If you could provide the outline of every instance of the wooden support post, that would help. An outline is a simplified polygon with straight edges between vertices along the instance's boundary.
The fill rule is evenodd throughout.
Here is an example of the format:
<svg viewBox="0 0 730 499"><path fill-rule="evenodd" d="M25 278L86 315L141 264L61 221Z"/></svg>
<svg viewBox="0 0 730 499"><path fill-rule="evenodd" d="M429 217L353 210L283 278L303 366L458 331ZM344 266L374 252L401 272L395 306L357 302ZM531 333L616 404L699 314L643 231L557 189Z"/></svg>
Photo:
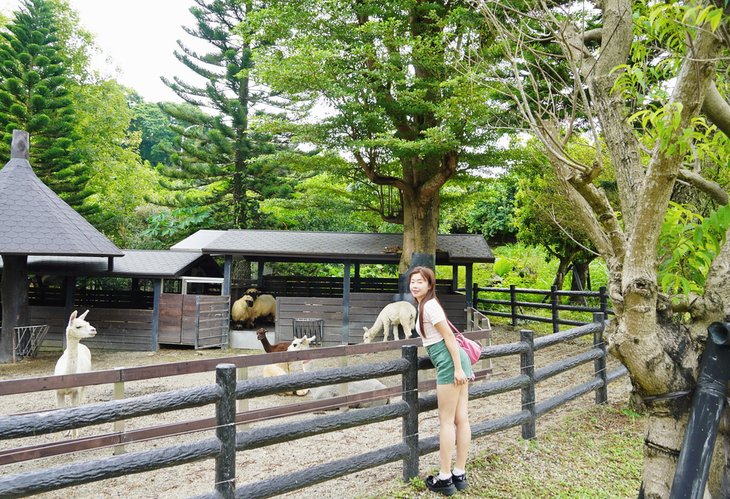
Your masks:
<svg viewBox="0 0 730 499"><path fill-rule="evenodd" d="M125 383L121 381L114 383L114 400L120 400L125 398ZM125 421L123 420L113 422L113 428L114 432L121 433L125 432ZM123 444L114 446L113 455L120 455L126 453L126 446ZM121 369L120 367L115 369Z"/></svg>
<svg viewBox="0 0 730 499"><path fill-rule="evenodd" d="M560 331L559 316L559 309L558 307L559 303L558 290L557 286L552 285L550 294L551 302L551 309L552 323L553 333L557 333Z"/></svg>
<svg viewBox="0 0 730 499"><path fill-rule="evenodd" d="M531 439L536 436L535 383L534 370L535 372L534 359L534 343L533 332L529 330L520 330L520 336L521 342L528 344L528 351L521 354L521 373L529 378L529 385L521 390L521 406L523 411L528 411L531 415L530 421L522 425L522 439Z"/></svg>
<svg viewBox="0 0 730 499"><path fill-rule="evenodd" d="M224 499L233 499L235 495L236 461L236 429L235 425L236 409L235 401L236 381L235 364L219 364L216 368L216 383L220 386L222 393L221 399L216 403L216 436L220 442L221 448L220 454L216 457L215 474L215 488L217 496Z"/></svg>
<svg viewBox="0 0 730 499"><path fill-rule="evenodd" d="M152 324L151 351L157 352L159 349L159 324L161 297L163 287L163 283L162 279L155 279L153 282L153 311Z"/></svg>
<svg viewBox="0 0 730 499"><path fill-rule="evenodd" d="M516 286L511 284L509 288L510 294L511 320L511 324L514 328L518 325L516 297Z"/></svg>
<svg viewBox="0 0 730 499"><path fill-rule="evenodd" d="M407 346L403 346L401 350L403 358L409 362L409 369L402 375L402 399L409 405L409 411L403 416L402 427L403 440L408 448L408 457L403 460L403 479L407 482L412 478L418 476L419 472L419 463L418 440L419 436L418 417L419 412L418 391L418 367L417 348L414 344Z"/></svg>

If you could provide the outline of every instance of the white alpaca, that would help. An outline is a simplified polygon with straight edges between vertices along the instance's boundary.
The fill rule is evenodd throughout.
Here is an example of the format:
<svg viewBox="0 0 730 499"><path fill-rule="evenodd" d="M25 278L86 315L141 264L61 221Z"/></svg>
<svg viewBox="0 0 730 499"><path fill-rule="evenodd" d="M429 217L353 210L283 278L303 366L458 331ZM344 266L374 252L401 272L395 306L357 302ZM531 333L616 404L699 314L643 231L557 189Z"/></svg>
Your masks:
<svg viewBox="0 0 730 499"><path fill-rule="evenodd" d="M374 379L366 379L347 383L348 394L355 394L369 392L387 388L387 386L378 380ZM314 387L310 389L310 393L313 399L318 400L340 396L339 389L336 385L326 385L328 386ZM389 399L380 399L380 400L356 402L349 406L349 408L365 408L385 405L389 403ZM310 338L306 337L302 338L295 338L291 345L295 348L289 347L293 350L299 350L308 349L311 342L315 340L314 335ZM312 372L316 370L314 360L303 361L302 365L304 372Z"/></svg>
<svg viewBox="0 0 730 499"><path fill-rule="evenodd" d="M65 375L83 373L91 371L91 353L87 346L80 343L82 339L90 338L96 335L96 329L84 319L90 310L87 310L77 318L77 310L71 314L66 331L66 347L62 355L57 361L54 371L54 375ZM59 389L56 392L57 400L57 407L62 408L67 406L66 396L70 397L70 405L75 406L81 404L83 399L83 387L75 387L71 388ZM66 435L78 436L78 430L72 430Z"/></svg>
<svg viewBox="0 0 730 499"><path fill-rule="evenodd" d="M287 375L291 373L291 368L288 362L265 365L262 371L262 377L270 377ZM302 341L298 338L297 337L287 349L288 351L299 350L299 343L297 340ZM300 389L290 393L297 396L306 396L310 389ZM282 393L285 395L289 393Z"/></svg>
<svg viewBox="0 0 730 499"><path fill-rule="evenodd" d="M383 342L387 341L392 327L394 341L398 336L398 325L403 326L406 337L410 336L411 332L415 327L416 309L412 304L406 301L398 301L385 306L379 314L373 326L370 328L363 327L364 331L363 339L365 343L371 343L382 330L383 334Z"/></svg>

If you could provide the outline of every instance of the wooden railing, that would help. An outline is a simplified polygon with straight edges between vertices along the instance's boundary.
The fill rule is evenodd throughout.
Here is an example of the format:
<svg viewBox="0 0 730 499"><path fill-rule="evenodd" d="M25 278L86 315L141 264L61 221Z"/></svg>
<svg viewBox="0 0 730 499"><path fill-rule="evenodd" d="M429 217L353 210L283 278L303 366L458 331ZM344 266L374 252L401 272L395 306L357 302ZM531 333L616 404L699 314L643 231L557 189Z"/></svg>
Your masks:
<svg viewBox="0 0 730 499"><path fill-rule="evenodd" d="M602 286L599 291L577 291L559 290L556 286L552 286L550 290L545 290L521 288L512 285L507 288L481 287L474 285L472 294L473 306L487 316L508 318L512 326L516 327L527 322L536 322L551 323L553 327L553 332L559 332L561 325L577 326L585 324L591 321L591 313L601 313L607 318L614 313L610 306L610 301L606 288ZM576 312L584 314L587 318L586 320L571 319L561 316L561 312ZM583 304L575 305L576 301ZM562 303L567 300L571 303Z"/></svg>
<svg viewBox="0 0 730 499"><path fill-rule="evenodd" d="M390 462L403 460L403 477L406 481L417 474L419 456L438 450L438 437L418 438L418 413L436 410L435 380L419 380L419 372L434 368L428 358L416 356L419 338L384 343L366 344L205 360L191 362L121 369L76 375L44 377L0 382L0 396L88 384L113 383L216 370L218 384L40 413L0 416L0 440L21 438L193 407L216 404L216 416L205 420L183 422L166 428L146 429L96 437L66 443L65 452L95 446L121 444L154 436L204 428L215 431L215 436L195 443L173 446L12 475L0 472L0 496L28 495L127 474L153 470L211 458L216 460L215 492L208 497L268 497ZM535 437L535 421L541 416L582 395L594 391L596 403L606 402L608 383L627 372L624 368L606 371L606 350L602 340L603 318L597 314L593 323L534 340L531 331L522 331L520 342L483 347L481 362L499 357L518 356L522 367L519 375L507 379L488 381L489 370L478 371L479 379L470 386L470 400L476 400L519 389L521 403L514 413L493 420L472 422L473 439L521 425L523 438ZM327 463L235 488L236 453L318 434L400 418L403 438L401 443L346 459ZM393 375L402 376L401 385L365 395L341 397L257 411L236 411L235 403L267 395L333 384ZM401 359L271 378L235 381L235 369L278 362L339 357L384 351L395 348L402 349ZM398 393L402 401L381 406L236 432L236 425L253 419L272 418L329 407L350 405L357 397L383 398ZM594 363L594 376L586 382L565 389L561 394L538 402L535 396L537 385L544 380L588 362ZM585 352L535 369L534 351L587 335L593 336L593 346ZM0 462L6 464L48 455L49 449L65 449L62 444L46 447L10 449L0 453ZM489 339L489 330L480 330L466 335L476 339Z"/></svg>

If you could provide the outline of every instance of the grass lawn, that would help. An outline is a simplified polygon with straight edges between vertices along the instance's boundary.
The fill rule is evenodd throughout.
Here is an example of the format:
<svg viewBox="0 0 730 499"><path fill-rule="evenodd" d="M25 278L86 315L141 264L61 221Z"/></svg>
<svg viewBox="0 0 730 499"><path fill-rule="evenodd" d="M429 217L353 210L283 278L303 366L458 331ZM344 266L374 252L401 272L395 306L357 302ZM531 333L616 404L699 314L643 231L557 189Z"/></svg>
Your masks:
<svg viewBox="0 0 730 499"><path fill-rule="evenodd" d="M636 498L640 487L643 453L644 418L622 405L602 405L573 411L547 428L541 429L538 437L530 441L516 440L498 452L472 456L468 464L469 489L453 497L506 498L603 498L607 499ZM393 488L386 497L399 498L440 497L426 489L420 477L409 484ZM438 470L422 470L422 475L433 472Z"/></svg>

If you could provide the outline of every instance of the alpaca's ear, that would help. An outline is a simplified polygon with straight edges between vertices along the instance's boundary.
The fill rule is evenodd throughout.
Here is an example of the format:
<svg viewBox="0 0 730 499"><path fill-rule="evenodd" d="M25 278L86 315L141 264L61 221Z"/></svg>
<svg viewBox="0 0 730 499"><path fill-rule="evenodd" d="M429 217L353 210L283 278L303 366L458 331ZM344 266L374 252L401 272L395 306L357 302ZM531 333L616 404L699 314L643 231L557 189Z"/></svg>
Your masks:
<svg viewBox="0 0 730 499"><path fill-rule="evenodd" d="M75 309L71 314L70 316L68 325L70 326L76 318L77 316L77 312Z"/></svg>
<svg viewBox="0 0 730 499"><path fill-rule="evenodd" d="M85 312L78 317L79 319L84 320L89 311L90 310L86 310Z"/></svg>

